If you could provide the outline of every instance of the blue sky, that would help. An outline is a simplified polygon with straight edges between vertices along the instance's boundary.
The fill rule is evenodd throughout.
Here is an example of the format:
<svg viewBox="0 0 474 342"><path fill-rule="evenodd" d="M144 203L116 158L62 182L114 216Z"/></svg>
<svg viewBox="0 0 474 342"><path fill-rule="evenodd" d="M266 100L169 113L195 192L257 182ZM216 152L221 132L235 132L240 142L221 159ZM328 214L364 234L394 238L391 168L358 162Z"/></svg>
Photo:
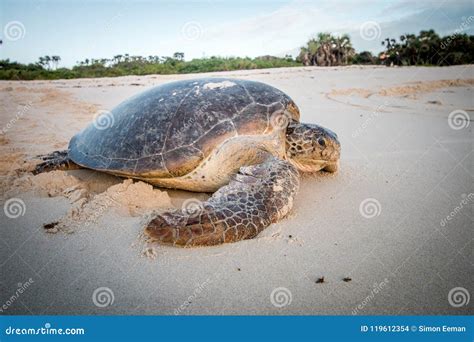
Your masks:
<svg viewBox="0 0 474 342"><path fill-rule="evenodd" d="M381 51L380 41L386 37L397 37L404 33L414 33L424 29L434 28L440 34L451 34L465 23L463 32L474 34L474 14L474 1L420 1L402 0L378 1L371 0L349 1L312 0L280 1L257 0L221 1L210 0L174 1L94 1L90 0L74 1L48 1L0 0L0 36L3 42L0 48L0 59L8 58L22 62L34 62L42 55L60 55L62 59L61 66L70 66L86 58L109 58L117 54L170 56L177 51L184 52L186 59L213 55L226 56L247 56L295 54L299 47L317 32L325 31L337 34L349 33L357 50ZM361 34L361 27L368 30Z"/></svg>

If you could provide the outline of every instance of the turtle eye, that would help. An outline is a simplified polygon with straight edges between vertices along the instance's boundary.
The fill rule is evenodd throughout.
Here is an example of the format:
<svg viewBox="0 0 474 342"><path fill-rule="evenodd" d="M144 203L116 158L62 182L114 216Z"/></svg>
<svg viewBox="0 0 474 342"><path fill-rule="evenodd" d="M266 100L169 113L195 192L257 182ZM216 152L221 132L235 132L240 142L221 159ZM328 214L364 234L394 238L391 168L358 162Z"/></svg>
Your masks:
<svg viewBox="0 0 474 342"><path fill-rule="evenodd" d="M317 141L320 146L325 147L326 145L325 140L322 138L318 138L318 139Z"/></svg>

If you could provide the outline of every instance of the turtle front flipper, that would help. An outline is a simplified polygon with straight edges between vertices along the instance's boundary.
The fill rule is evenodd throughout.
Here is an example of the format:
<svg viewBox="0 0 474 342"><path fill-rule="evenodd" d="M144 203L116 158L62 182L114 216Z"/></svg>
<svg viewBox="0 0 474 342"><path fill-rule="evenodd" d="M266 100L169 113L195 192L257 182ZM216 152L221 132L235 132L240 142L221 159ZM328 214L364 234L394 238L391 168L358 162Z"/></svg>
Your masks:
<svg viewBox="0 0 474 342"><path fill-rule="evenodd" d="M286 216L292 207L294 198L298 190L299 184L299 175L297 169L287 161L281 160L269 155L268 159L259 165L241 167L238 173L234 176L229 184L221 188L197 210L176 210L154 216L148 223L145 231L152 238L162 243L186 247L195 246L214 245L254 238L266 227Z"/></svg>
<svg viewBox="0 0 474 342"><path fill-rule="evenodd" d="M32 172L35 175L40 173L49 172L55 170L69 170L82 168L80 166L72 161L68 155L68 149L63 151L55 151L47 155L39 156L40 159L44 160L44 162L38 164Z"/></svg>

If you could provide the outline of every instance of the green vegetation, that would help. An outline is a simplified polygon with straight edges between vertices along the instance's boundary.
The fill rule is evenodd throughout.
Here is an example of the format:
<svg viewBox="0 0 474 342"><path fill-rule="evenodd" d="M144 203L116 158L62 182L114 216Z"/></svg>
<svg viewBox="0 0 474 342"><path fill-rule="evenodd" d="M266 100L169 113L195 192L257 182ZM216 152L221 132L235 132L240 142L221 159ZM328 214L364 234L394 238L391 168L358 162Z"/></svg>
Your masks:
<svg viewBox="0 0 474 342"><path fill-rule="evenodd" d="M405 65L434 65L443 66L459 64L469 64L474 62L474 36L465 34L455 34L445 37L441 37L431 29L427 31L421 31L419 35L409 34L400 36L399 40L387 38L381 43L387 50L380 55L381 60L386 64Z"/></svg>
<svg viewBox="0 0 474 342"><path fill-rule="evenodd" d="M335 36L329 33L320 33L314 38L309 40L306 46L301 48L297 60L307 66L311 65L326 66L345 65L349 64L355 54L355 50L352 46L349 35Z"/></svg>
<svg viewBox="0 0 474 342"><path fill-rule="evenodd" d="M299 56L294 60L290 55L283 58L271 56L263 56L255 58L229 57L230 58L216 57L195 59L188 61L184 61L184 52L175 52L172 57L162 56L131 56L127 54L115 56L111 59L87 59L79 62L71 69L58 67L61 60L60 56L48 56L40 57L37 63L33 63L26 65L8 60L0 60L0 79L12 80L59 79L106 77L133 75L164 74L176 74L255 69L301 66L306 65L330 66L354 64L415 65L449 65L474 63L474 36L456 33L450 36L441 37L432 30L421 31L419 35L410 34L402 35L398 41L392 38L387 38L381 43L386 50L374 57L371 52L365 51L358 53L354 50L349 35L335 36L328 33L320 33L314 38L309 40L305 46L301 48Z"/></svg>
<svg viewBox="0 0 474 342"><path fill-rule="evenodd" d="M215 57L196 59L189 61L184 61L184 54L177 52L171 57L150 56L146 58L140 56L118 55L111 59L87 59L78 63L72 69L56 67L60 60L59 56L50 56L41 57L38 63L25 65L7 60L0 60L0 79L15 80L62 79L124 76L129 75L168 74L196 73L222 71L300 66L298 62L294 61L291 57L281 58L270 56L265 56L254 58L225 58Z"/></svg>
<svg viewBox="0 0 474 342"><path fill-rule="evenodd" d="M419 35L411 34L402 35L398 41L392 38L386 38L381 42L385 49L377 57L366 51L358 53L355 52L347 35L337 37L327 33L320 33L314 38L309 40L306 46L302 47L297 60L306 65L331 66L353 64L374 64L397 65L422 65L426 66L433 65L444 66L449 65L474 63L474 36L456 33L442 38L432 30L420 31Z"/></svg>

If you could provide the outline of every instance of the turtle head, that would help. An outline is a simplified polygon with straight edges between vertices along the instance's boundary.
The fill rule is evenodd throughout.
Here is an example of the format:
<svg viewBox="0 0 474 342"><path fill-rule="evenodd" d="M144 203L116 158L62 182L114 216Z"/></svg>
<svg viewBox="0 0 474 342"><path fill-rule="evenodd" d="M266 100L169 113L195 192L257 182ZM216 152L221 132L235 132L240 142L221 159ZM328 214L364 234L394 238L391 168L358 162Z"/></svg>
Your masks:
<svg viewBox="0 0 474 342"><path fill-rule="evenodd" d="M338 163L340 155L340 144L336 134L330 130L314 124L293 123L288 126L286 134L286 146L287 156L290 162L302 172L315 172L321 170L332 172L336 171L338 167Z"/></svg>

